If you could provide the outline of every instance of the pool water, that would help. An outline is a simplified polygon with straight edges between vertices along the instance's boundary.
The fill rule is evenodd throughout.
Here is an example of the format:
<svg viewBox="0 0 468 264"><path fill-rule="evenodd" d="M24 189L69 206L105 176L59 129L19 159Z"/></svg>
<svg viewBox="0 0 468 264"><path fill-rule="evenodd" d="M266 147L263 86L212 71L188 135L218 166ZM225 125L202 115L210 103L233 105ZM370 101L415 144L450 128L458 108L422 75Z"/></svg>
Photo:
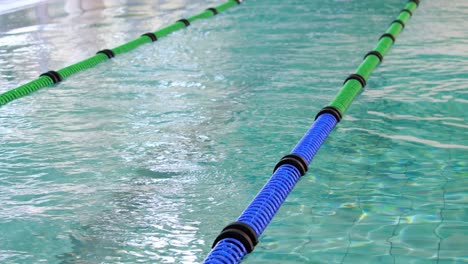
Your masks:
<svg viewBox="0 0 468 264"><path fill-rule="evenodd" d="M351 74L405 4L404 0L362 1L247 0L243 4L213 18L200 21L153 44L149 44L73 76L55 86L44 89L0 107L0 263L200 263L209 252L213 240L225 225L235 220L269 178L276 162L291 150L313 122L315 114L335 96L347 75ZM466 121L468 105L468 33L465 22L468 14L468 1L428 1L422 3L388 55L372 76L367 86L316 156L307 175L302 178L264 233L254 252L245 258L244 263L468 263L468 125ZM115 47L139 36L223 2L218 0L118 1L55 0L51 1L30 1L24 6L2 4L0 11L0 93L12 89L51 69L59 69L91 56L98 50Z"/></svg>

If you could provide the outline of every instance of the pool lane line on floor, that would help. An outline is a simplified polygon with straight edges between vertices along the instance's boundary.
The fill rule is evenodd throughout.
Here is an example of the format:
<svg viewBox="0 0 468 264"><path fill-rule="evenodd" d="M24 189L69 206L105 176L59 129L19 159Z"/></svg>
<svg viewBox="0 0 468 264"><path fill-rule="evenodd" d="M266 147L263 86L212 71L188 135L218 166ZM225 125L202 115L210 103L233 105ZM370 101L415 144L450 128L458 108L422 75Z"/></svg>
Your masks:
<svg viewBox="0 0 468 264"><path fill-rule="evenodd" d="M253 251L258 242L258 238L263 232L298 181L308 171L308 166L319 149L338 122L342 119L348 108L356 97L365 86L370 75L383 59L402 31L405 25L419 5L420 0L410 0L400 12L398 16L390 25L384 34L380 36L379 41L372 51L368 52L355 72L346 78L342 88L334 99L316 115L316 120L289 155L284 156L276 165L272 176L236 221L226 226L216 238L209 254L203 262L211 264L218 263L232 264L241 262L244 256Z"/></svg>
<svg viewBox="0 0 468 264"><path fill-rule="evenodd" d="M52 71L52 70L42 74L36 79L6 92L0 95L0 107L12 101L27 95L42 88L54 85L76 73L93 67L118 55L131 51L144 44L154 42L161 38L166 36L176 31L187 27L193 22L200 19L210 18L234 6L241 4L244 0L228 0L227 2L216 7L209 8L202 12L186 19L181 19L170 25L155 32L149 32L142 35L138 38L112 49L104 49L96 53L96 55L56 71Z"/></svg>

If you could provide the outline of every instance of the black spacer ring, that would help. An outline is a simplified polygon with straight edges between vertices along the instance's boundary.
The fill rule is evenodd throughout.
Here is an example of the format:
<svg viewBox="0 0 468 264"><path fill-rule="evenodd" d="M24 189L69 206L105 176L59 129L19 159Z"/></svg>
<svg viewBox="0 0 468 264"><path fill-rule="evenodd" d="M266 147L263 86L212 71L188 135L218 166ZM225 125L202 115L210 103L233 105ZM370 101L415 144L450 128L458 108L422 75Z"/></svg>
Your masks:
<svg viewBox="0 0 468 264"><path fill-rule="evenodd" d="M281 158L279 162L276 165L273 171L273 173L281 166L287 164L294 166L300 172L301 176L305 175L305 174L308 170L308 165L304 158L297 154L290 154Z"/></svg>
<svg viewBox="0 0 468 264"><path fill-rule="evenodd" d="M391 22L393 23L390 24L396 23L400 24L404 30L405 26L404 22L398 19Z"/></svg>
<svg viewBox="0 0 468 264"><path fill-rule="evenodd" d="M109 49L106 49L99 51L95 54L100 54L100 53L104 54L110 59L114 57L115 57L115 55L113 51Z"/></svg>
<svg viewBox="0 0 468 264"><path fill-rule="evenodd" d="M256 246L258 243L258 238L256 233L254 229L249 225L245 223L241 222L232 222L221 231L224 231L228 229L236 229L240 230L248 235L254 246Z"/></svg>
<svg viewBox="0 0 468 264"><path fill-rule="evenodd" d="M409 0L409 2L414 2L418 7L420 3L420 1L419 0Z"/></svg>
<svg viewBox="0 0 468 264"><path fill-rule="evenodd" d="M233 238L237 240L243 244L246 249L248 253L252 252L254 248L258 243L258 238L256 233L251 226L242 222L235 222L226 226L222 231L216 238L212 245L213 249L220 240L227 238Z"/></svg>
<svg viewBox="0 0 468 264"><path fill-rule="evenodd" d="M218 13L217 9L212 7L205 10L210 11L213 13L213 15L217 15Z"/></svg>
<svg viewBox="0 0 468 264"><path fill-rule="evenodd" d="M406 12L411 16L414 14L408 9L403 9L399 12Z"/></svg>
<svg viewBox="0 0 468 264"><path fill-rule="evenodd" d="M158 40L157 36L153 33L152 32L148 32L148 33L143 34L140 36L146 36L150 38L152 42L154 42Z"/></svg>
<svg viewBox="0 0 468 264"><path fill-rule="evenodd" d="M190 24L190 22L186 19L181 19L176 22L180 22L184 23L187 28Z"/></svg>
<svg viewBox="0 0 468 264"><path fill-rule="evenodd" d="M337 122L340 122L342 118L342 115L340 111L336 108L332 106L327 106L323 108L319 111L315 118L315 120L321 115L327 113L332 115L336 118Z"/></svg>
<svg viewBox="0 0 468 264"><path fill-rule="evenodd" d="M364 60L365 59L370 55L373 55L377 57L378 57L379 61L382 62L383 58L382 54L379 52L374 50L369 52L364 56Z"/></svg>
<svg viewBox="0 0 468 264"><path fill-rule="evenodd" d="M40 77L42 76L46 76L50 78L53 82L54 84L59 82L62 81L62 77L61 76L58 72L54 71L48 71L48 72L41 74Z"/></svg>
<svg viewBox="0 0 468 264"><path fill-rule="evenodd" d="M343 84L345 84L347 81L351 80L355 80L359 81L363 88L364 87L366 86L366 81L361 75L357 74L352 74L348 76L345 80Z"/></svg>
<svg viewBox="0 0 468 264"><path fill-rule="evenodd" d="M387 37L391 39L394 44L395 40L395 37L392 35L388 33L384 33L379 39L379 40L385 37Z"/></svg>

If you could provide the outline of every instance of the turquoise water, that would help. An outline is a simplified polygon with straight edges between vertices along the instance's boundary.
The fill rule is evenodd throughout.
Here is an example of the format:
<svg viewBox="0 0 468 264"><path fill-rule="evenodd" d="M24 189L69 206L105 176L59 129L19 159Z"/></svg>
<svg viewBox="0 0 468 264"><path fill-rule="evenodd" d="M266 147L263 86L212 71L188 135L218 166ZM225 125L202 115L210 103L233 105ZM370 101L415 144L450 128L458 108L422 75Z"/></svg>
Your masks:
<svg viewBox="0 0 468 264"><path fill-rule="evenodd" d="M312 123L316 113L334 97L346 76L354 70L404 5L405 1L314 1L246 0L244 4L214 18L194 23L191 27L71 77L57 86L43 89L0 108L0 263L194 263L203 261L221 228L236 219L267 180L275 163L291 150ZM420 6L382 65L373 74L366 88L316 156L307 175L302 178L261 238L254 252L245 259L244 263L466 263L468 234L468 127L467 123L468 33L465 28L468 5L466 1L426 1ZM45 1L29 5L22 9L0 9L0 93L36 78L42 72L63 67L93 55L97 50L113 47L216 4L221 1Z"/></svg>

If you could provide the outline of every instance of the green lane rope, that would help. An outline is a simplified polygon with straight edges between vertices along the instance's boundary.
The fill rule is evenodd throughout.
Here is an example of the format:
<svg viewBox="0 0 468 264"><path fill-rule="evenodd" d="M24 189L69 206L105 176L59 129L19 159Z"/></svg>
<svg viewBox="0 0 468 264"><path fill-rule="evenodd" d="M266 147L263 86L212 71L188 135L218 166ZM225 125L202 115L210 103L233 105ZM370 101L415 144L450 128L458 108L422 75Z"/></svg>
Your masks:
<svg viewBox="0 0 468 264"><path fill-rule="evenodd" d="M8 91L0 95L0 106L4 105L14 100L27 95L42 88L50 86L79 72L93 67L115 56L131 51L144 44L153 42L176 31L187 27L196 20L209 18L218 14L234 6L241 4L242 0L227 0L229 1L216 7L209 8L199 14L193 16L186 19L182 19L168 26L157 31L144 34L138 38L110 50L108 49L100 51L95 55L89 58L56 71L50 71L41 75L39 78Z"/></svg>
<svg viewBox="0 0 468 264"><path fill-rule="evenodd" d="M338 94L330 103L328 107L337 110L343 116L353 101L365 85L370 75L378 65L394 43L395 39L399 36L410 17L419 4L419 0L410 0L401 11L397 18L392 22L387 30L381 37L374 49L366 55L364 61L360 64L355 73L346 79L344 85Z"/></svg>

